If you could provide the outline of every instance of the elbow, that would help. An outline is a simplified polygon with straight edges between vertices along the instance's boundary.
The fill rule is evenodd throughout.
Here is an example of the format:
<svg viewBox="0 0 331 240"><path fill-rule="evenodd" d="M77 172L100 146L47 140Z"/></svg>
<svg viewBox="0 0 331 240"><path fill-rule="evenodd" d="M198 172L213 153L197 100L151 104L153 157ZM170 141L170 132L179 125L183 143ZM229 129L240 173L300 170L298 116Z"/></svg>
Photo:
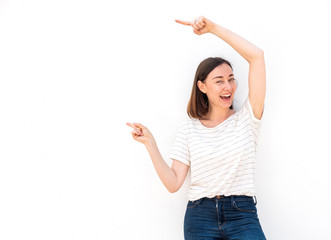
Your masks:
<svg viewBox="0 0 331 240"><path fill-rule="evenodd" d="M259 62L264 61L264 51L261 49L257 49L252 56L248 61L250 63Z"/></svg>
<svg viewBox="0 0 331 240"><path fill-rule="evenodd" d="M180 189L177 187L171 187L169 188L166 189L171 193L174 193L178 191Z"/></svg>
<svg viewBox="0 0 331 240"><path fill-rule="evenodd" d="M257 53L256 54L256 58L264 58L264 51L262 49L258 49Z"/></svg>

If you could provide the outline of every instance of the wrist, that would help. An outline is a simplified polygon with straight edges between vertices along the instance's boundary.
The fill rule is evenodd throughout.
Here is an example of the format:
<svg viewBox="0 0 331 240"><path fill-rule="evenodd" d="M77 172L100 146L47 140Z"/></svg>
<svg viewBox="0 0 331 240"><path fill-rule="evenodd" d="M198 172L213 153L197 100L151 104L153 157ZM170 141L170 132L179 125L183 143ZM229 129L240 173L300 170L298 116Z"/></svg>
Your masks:
<svg viewBox="0 0 331 240"><path fill-rule="evenodd" d="M211 27L209 32L215 35L217 35L218 31L220 26L215 23L211 23Z"/></svg>
<svg viewBox="0 0 331 240"><path fill-rule="evenodd" d="M157 146L157 145L154 139L153 139L149 141L145 144L145 146L147 149L149 151L156 148Z"/></svg>

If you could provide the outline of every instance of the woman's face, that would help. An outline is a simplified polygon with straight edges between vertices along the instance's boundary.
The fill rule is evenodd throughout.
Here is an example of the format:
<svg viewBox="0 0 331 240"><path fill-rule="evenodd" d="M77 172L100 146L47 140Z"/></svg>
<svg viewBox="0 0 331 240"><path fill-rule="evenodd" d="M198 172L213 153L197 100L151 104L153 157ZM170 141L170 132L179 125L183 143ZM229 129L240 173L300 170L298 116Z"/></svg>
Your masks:
<svg viewBox="0 0 331 240"><path fill-rule="evenodd" d="M232 69L228 64L222 64L218 66L212 71L211 71L203 83L200 81L198 81L198 86L201 91L207 94L210 106L218 108L229 108L232 104L234 96L236 89L236 84Z"/></svg>

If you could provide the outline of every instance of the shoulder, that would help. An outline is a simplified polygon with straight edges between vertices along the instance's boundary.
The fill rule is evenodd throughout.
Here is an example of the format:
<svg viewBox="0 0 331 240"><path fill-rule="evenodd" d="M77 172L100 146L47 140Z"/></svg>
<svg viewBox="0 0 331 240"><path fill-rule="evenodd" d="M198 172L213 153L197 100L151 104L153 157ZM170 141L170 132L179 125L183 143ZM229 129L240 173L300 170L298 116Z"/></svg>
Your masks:
<svg viewBox="0 0 331 240"><path fill-rule="evenodd" d="M254 122L257 123L261 122L261 119L256 118L253 112L253 110L250 102L249 97L247 97L241 107L238 111L238 116L245 116L245 115Z"/></svg>
<svg viewBox="0 0 331 240"><path fill-rule="evenodd" d="M199 123L198 121L200 120L193 118L188 118L186 119L180 123L178 127L177 126L177 131L179 132L186 133L191 132L193 130L198 128L199 127Z"/></svg>

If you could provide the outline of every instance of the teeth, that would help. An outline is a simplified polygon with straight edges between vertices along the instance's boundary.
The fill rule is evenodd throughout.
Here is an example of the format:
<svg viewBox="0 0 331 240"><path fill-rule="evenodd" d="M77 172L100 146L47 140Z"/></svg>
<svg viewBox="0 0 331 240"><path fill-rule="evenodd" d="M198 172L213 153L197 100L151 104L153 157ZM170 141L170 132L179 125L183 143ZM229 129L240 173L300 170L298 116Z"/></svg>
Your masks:
<svg viewBox="0 0 331 240"><path fill-rule="evenodd" d="M228 97L232 95L230 94L228 95L220 95L223 97Z"/></svg>

